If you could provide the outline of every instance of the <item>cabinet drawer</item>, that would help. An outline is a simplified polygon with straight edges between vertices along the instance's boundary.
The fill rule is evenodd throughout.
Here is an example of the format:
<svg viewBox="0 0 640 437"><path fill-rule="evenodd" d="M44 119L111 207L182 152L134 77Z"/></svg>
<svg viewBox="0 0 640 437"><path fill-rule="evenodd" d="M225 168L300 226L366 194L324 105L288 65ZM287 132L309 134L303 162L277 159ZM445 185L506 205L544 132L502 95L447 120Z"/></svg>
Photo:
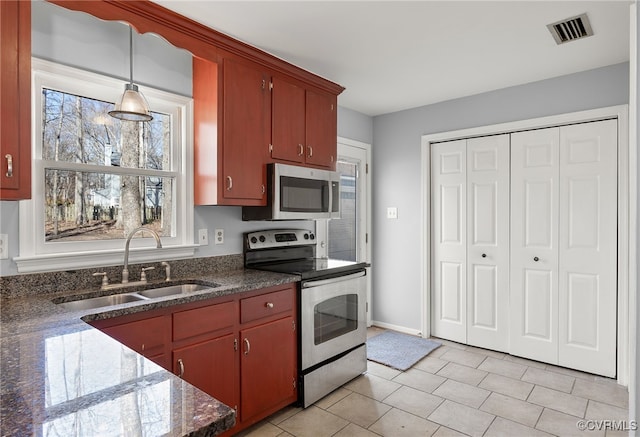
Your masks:
<svg viewBox="0 0 640 437"><path fill-rule="evenodd" d="M241 315L241 323L245 323L249 322L281 313L293 311L295 300L295 289L285 289L287 290L278 291L253 297L243 299L240 301Z"/></svg>
<svg viewBox="0 0 640 437"><path fill-rule="evenodd" d="M216 331L234 326L238 314L234 311L235 307L234 302L227 302L194 309L173 313L173 340L176 341L203 334Z"/></svg>
<svg viewBox="0 0 640 437"><path fill-rule="evenodd" d="M153 354L159 349L161 352L168 341L168 332L170 320L167 316L160 316L109 327L102 331L139 353L144 355Z"/></svg>

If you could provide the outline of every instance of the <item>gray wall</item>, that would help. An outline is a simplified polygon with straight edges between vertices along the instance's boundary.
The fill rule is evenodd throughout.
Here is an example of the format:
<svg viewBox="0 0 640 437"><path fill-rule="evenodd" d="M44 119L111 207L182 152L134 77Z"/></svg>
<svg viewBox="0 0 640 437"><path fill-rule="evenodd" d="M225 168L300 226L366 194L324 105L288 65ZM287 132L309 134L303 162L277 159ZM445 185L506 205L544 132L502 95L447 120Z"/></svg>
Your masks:
<svg viewBox="0 0 640 437"><path fill-rule="evenodd" d="M121 23L102 21L83 13L75 12L41 1L35 1L32 8L32 48L33 56L75 67L127 80L129 75L128 28ZM154 35L138 35L134 33L134 79L137 84L146 85L187 96L192 96L192 72L191 53L176 48ZM242 232L275 227L271 222L241 222L241 207L204 206L195 208L194 241L197 241L197 229L209 229L209 246L203 246L197 249L196 256L200 257L242 253ZM0 260L0 276L17 275L17 265L10 259L19 256L19 202L0 201L0 233L9 235L9 260ZM372 139L372 118L353 111L339 107L338 132L340 136L371 143ZM213 232L219 228L225 229L225 244L213 245ZM277 225L314 229L315 222L281 222Z"/></svg>
<svg viewBox="0 0 640 437"><path fill-rule="evenodd" d="M375 117L373 123L373 226L372 274L373 278L373 320L416 330L421 330L420 308L421 270L428 267L420 265L421 249L421 135L514 121L628 103L629 63L616 65L440 103ZM386 219L386 209L391 206L398 207L398 220Z"/></svg>

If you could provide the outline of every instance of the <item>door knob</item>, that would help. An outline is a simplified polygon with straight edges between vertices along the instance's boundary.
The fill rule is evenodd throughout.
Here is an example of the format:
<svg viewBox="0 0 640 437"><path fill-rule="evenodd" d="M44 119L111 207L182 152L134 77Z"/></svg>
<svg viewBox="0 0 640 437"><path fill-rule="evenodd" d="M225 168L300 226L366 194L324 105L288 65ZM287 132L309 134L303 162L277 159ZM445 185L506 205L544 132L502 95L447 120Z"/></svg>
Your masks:
<svg viewBox="0 0 640 437"><path fill-rule="evenodd" d="M484 252L481 256L484 258L488 257L487 256Z"/></svg>
<svg viewBox="0 0 640 437"><path fill-rule="evenodd" d="M537 256L532 259L536 262L540 261L539 260L539 256L538 258Z"/></svg>

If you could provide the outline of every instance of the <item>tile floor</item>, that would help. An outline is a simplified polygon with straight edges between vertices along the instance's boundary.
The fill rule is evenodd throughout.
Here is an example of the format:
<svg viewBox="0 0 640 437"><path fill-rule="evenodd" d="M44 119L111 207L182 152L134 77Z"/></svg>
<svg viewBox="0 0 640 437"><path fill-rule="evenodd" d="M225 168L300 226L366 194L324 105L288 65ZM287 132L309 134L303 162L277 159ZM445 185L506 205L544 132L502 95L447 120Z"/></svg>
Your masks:
<svg viewBox="0 0 640 437"><path fill-rule="evenodd" d="M629 433L620 430L618 421L627 421L628 393L626 388L609 379L487 350L436 339L444 344L405 372L368 361L368 371L306 409L288 407L242 433L243 436L260 437L265 436L337 436L393 436L502 436L515 437L538 436L621 436ZM579 431L578 424L582 419L593 431ZM382 330L370 327L369 335L374 335Z"/></svg>

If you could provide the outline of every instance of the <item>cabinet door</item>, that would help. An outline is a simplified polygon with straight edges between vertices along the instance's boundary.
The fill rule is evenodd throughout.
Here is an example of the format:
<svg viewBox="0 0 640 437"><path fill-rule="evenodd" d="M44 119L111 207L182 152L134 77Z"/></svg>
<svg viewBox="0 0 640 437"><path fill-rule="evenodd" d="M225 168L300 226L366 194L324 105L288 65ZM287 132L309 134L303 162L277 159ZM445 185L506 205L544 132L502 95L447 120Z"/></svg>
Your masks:
<svg viewBox="0 0 640 437"><path fill-rule="evenodd" d="M173 373L182 377L186 381L233 408L237 407L236 384L237 378L234 335L230 334L174 350L172 356Z"/></svg>
<svg viewBox="0 0 640 437"><path fill-rule="evenodd" d="M510 306L511 310L510 353L550 363L557 363L558 352L558 240L559 194L559 128L551 128L511 134L512 167L511 172L511 253Z"/></svg>
<svg viewBox="0 0 640 437"><path fill-rule="evenodd" d="M306 95L306 142L305 159L307 164L325 167L335 170L337 151L337 97L327 93L321 93L307 90Z"/></svg>
<svg viewBox="0 0 640 437"><path fill-rule="evenodd" d="M472 345L502 351L508 351L509 327L509 219L509 134L467 139L467 321L467 342Z"/></svg>
<svg viewBox="0 0 640 437"><path fill-rule="evenodd" d="M259 69L225 58L223 65L223 122L222 175L224 180L222 196L227 199L254 199L266 202L266 164L268 157L271 115L269 85L269 76Z"/></svg>
<svg viewBox="0 0 640 437"><path fill-rule="evenodd" d="M171 318L168 314L167 316L160 316L112 326L102 329L106 334L116 339L138 353L152 360L165 369L171 370L171 366L169 361Z"/></svg>
<svg viewBox="0 0 640 437"><path fill-rule="evenodd" d="M297 371L296 333L294 329L294 320L291 316L282 319L247 329L241 331L242 346L241 351L241 404L240 415L242 421L250 420L260 414L274 408L279 408L295 401L297 397L296 381Z"/></svg>
<svg viewBox="0 0 640 437"><path fill-rule="evenodd" d="M598 122L560 127L560 183L559 274L559 365L612 377L616 376L617 280L617 124L616 119Z"/></svg>
<svg viewBox="0 0 640 437"><path fill-rule="evenodd" d="M305 146L305 89L277 77L273 77L272 104L272 147L271 158L300 163L304 162Z"/></svg>
<svg viewBox="0 0 640 437"><path fill-rule="evenodd" d="M467 249L467 225L466 140L451 142L433 145L431 150L432 182L432 252L433 258L432 281L433 335L460 342L466 343L467 321L467 295L466 291L467 279L466 255Z"/></svg>
<svg viewBox="0 0 640 437"><path fill-rule="evenodd" d="M0 167L0 200L10 200L29 199L31 195L31 148L30 139L31 101L30 96L31 62L31 4L27 1L0 1L0 142L1 146Z"/></svg>

